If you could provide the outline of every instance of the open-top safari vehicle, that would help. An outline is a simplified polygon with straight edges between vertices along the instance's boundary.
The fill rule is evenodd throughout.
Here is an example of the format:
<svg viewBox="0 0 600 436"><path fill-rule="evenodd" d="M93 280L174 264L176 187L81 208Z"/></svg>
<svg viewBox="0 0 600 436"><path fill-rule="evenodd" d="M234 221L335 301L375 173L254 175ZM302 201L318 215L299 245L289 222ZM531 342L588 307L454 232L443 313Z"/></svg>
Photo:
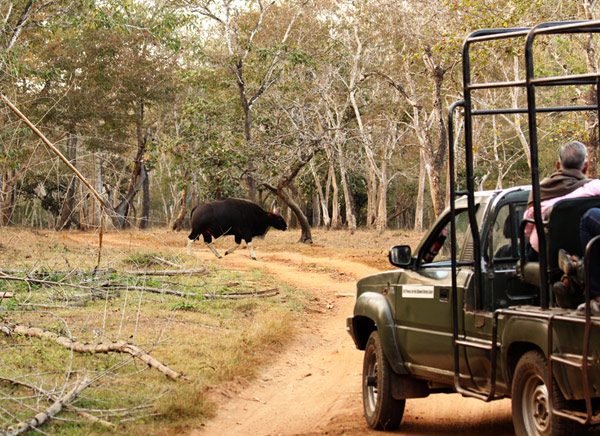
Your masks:
<svg viewBox="0 0 600 436"><path fill-rule="evenodd" d="M560 35L600 33L600 21L543 23L533 28L489 29L474 32L467 37L463 50L464 99L453 104L449 116L449 166L450 206L435 222L413 254L409 246L395 246L390 251L390 263L401 268L366 277L358 282L354 315L347 320L347 328L357 347L365 351L362 382L364 411L368 424L375 429L393 429L400 425L406 399L453 392L487 401L511 397L515 432L521 435L573 434L579 427L600 424L600 317L591 316L589 278L591 262L599 263L589 254L600 247L600 237L594 238L584 250L579 244L579 219L589 207L600 207L600 198L563 200L554 207L547 221L543 220L540 204L537 121L539 114L554 112L600 111L598 104L587 105L540 107L536 104L536 90L541 87L589 86L600 94L600 72L539 78L535 76L534 43L539 36L550 38ZM474 170L473 119L480 116L517 113L528 115L531 162L531 186L476 193ZM507 39L525 40L526 79L502 82L471 82L471 51L472 45ZM561 278L557 255L559 247L584 257L586 270L585 311L558 307L552 294L552 284ZM523 86L527 93L527 107L480 109L473 106L472 93L480 90ZM533 195L534 223L539 236L540 262L527 262L524 253L524 224L522 219L530 191ZM460 107L464 113L465 190L459 190L455 179L454 116Z"/></svg>

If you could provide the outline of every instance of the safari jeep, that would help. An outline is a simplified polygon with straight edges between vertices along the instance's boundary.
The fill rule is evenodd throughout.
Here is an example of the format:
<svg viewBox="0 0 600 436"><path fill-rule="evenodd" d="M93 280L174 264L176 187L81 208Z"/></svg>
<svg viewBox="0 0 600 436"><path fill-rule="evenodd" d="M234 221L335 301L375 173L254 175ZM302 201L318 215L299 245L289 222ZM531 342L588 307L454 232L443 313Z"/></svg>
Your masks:
<svg viewBox="0 0 600 436"><path fill-rule="evenodd" d="M362 385L364 415L370 427L377 429L395 429L401 424L406 399L453 392L487 401L511 397L514 428L518 435L549 435L574 434L583 427L600 424L600 317L591 316L589 285L580 298L585 302L585 311L575 310L579 301L557 303L551 285L561 278L557 253L560 248L584 257L587 277L589 277L593 251L600 247L600 237L596 237L584 249L579 246L579 219L588 208L600 206L600 198L563 200L555 205L548 217L541 216L536 119L539 112L590 111L590 105L537 108L535 98L536 86L592 85L600 81L599 73L556 77L534 78L532 46L537 36L571 33L600 33L600 21L541 24L531 29L488 29L474 32L466 39L463 54L464 99L451 105L449 119L449 167L450 205L439 217L413 253L408 245L393 246L389 253L390 264L400 268L369 276L359 281L353 315L347 319L347 329L359 350L364 350ZM531 154L531 186L476 193L473 168L472 117L491 113L527 113L529 117L529 143ZM472 44L503 38L525 38L527 75L524 81L500 83L471 83L469 50ZM527 88L527 108L473 109L471 101L473 91L500 87L521 86ZM465 190L459 190L455 178L454 117L460 107L464 114ZM526 260L523 215L531 192L533 201L534 225L540 237L539 263Z"/></svg>

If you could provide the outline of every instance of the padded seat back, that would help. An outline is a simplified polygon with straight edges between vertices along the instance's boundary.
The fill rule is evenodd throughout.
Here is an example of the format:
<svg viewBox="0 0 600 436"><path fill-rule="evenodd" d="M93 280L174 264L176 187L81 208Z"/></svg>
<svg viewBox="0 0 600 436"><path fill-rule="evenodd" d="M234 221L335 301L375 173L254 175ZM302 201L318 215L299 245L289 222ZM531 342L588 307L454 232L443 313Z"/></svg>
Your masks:
<svg viewBox="0 0 600 436"><path fill-rule="evenodd" d="M600 207L600 197L588 197L586 198L577 198L561 200L554 205L549 218L546 237L548 254L548 265L551 272L560 272L558 265L558 253L559 249L564 249L570 254L574 254L581 257L584 253L585 247L581 247L580 240L580 221L582 217L589 208Z"/></svg>
<svg viewBox="0 0 600 436"><path fill-rule="evenodd" d="M558 266L558 249L564 249L570 254L582 256L585 248L580 245L580 219L589 208L600 207L600 197L588 197L583 198L564 199L556 203L551 210L548 222L545 226L545 230L548 258L549 278L551 283L559 280L563 273ZM522 280L527 283L539 287L540 271L538 262L527 262L523 257L519 263L518 268ZM524 228L522 224L520 237L524 239L523 232Z"/></svg>

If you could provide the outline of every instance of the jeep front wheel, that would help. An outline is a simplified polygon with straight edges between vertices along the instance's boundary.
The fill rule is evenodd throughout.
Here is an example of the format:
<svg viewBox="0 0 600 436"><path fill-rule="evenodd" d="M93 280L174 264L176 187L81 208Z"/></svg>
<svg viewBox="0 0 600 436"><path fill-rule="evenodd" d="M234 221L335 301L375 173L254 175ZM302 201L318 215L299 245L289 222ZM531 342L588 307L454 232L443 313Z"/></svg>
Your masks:
<svg viewBox="0 0 600 436"><path fill-rule="evenodd" d="M514 428L517 435L530 436L537 435L544 436L574 434L576 422L556 415L551 412L550 400L547 386L546 359L539 351L530 351L522 356L516 367L512 383L512 411ZM564 408L566 403L557 385L554 386L552 399L554 407L558 409Z"/></svg>
<svg viewBox="0 0 600 436"><path fill-rule="evenodd" d="M371 428L379 430L392 430L398 428L404 412L405 403L404 399L398 400L393 398L392 393L392 370L383 351L380 338L378 332L374 330L369 337L364 354L362 384L364 414L367 422Z"/></svg>

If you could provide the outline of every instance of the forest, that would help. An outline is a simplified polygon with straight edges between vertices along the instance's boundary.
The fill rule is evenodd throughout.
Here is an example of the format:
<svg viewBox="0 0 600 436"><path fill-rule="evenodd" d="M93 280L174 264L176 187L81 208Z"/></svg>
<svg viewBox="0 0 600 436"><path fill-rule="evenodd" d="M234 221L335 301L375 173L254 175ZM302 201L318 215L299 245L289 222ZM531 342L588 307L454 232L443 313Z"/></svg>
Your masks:
<svg viewBox="0 0 600 436"><path fill-rule="evenodd" d="M531 26L544 21L596 18L596 0L439 0L251 0L1 0L0 11L0 131L0 225L55 229L97 229L105 211L113 228L161 226L177 230L187 227L190 211L197 203L234 196L254 200L266 208L279 207L292 225L301 227L301 242L312 242L311 226L354 231L360 226L382 232L388 228L423 230L447 205L447 107L462 96L461 46L466 34L480 28ZM528 183L529 157L526 115L497 115L478 122L475 132L477 184L483 190ZM592 176L596 174L599 150L595 117L578 118L569 114L547 116L540 123L542 172L551 167L557 146L569 138L580 139L589 146ZM550 75L597 68L598 38L559 37L540 45L540 74ZM502 41L476 51L477 74L491 82L524 77L522 48ZM475 102L482 107L525 106L525 92L521 89L479 92ZM102 197L102 203L8 106L10 101L51 141ZM598 93L592 88L553 89L540 98L551 104L574 100L593 102Z"/></svg>

